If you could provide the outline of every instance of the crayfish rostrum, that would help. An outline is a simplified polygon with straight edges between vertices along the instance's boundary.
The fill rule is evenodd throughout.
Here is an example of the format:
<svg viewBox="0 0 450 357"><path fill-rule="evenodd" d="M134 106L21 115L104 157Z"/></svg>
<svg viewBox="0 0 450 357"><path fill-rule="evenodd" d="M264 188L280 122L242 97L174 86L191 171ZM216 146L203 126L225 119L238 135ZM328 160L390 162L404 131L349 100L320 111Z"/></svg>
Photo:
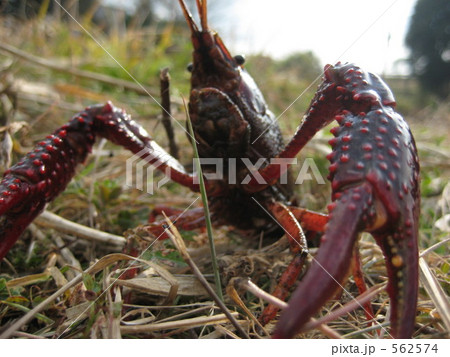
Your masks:
<svg viewBox="0 0 450 357"><path fill-rule="evenodd" d="M193 63L189 67L191 78L189 113L201 159L222 159L224 174L220 180L211 179L211 162L204 164L205 185L214 224L233 224L236 228L272 231L281 226L288 238L293 258L272 294L281 299L288 298L290 287L297 279L308 253L304 230L323 232L317 256L301 282L288 301L288 307L283 313L272 336L280 338L294 337L312 316L336 293L346 276L358 236L362 231L371 233L384 252L389 280L391 335L398 338L410 338L413 332L418 285L418 260L419 166L415 143L407 124L395 110L395 100L390 90L378 76L364 71L355 65L339 63L325 67L322 81L311 104L293 137L284 145L279 127L254 81L244 69L244 57L231 55L218 35L208 27L206 1L197 0L201 26L195 23L183 0L178 0L190 29L193 47ZM197 175L189 172L154 141L148 133L122 110L108 103L87 108L38 144L35 149L7 171L0 185L0 258L4 257L23 231L54 197L63 190L74 175L77 164L84 162L98 135L128 149L169 176L172 180L195 191L199 190ZM328 207L329 215L316 213L290 205L290 187L280 182L290 163L315 133L333 121L339 125L332 130L329 176L332 188L332 202ZM202 225L202 210L195 210L175 219L176 223L185 229ZM277 310L269 304L260 317L260 321L265 324L276 316ZM148 229L153 232L164 231L164 226L153 223Z"/></svg>

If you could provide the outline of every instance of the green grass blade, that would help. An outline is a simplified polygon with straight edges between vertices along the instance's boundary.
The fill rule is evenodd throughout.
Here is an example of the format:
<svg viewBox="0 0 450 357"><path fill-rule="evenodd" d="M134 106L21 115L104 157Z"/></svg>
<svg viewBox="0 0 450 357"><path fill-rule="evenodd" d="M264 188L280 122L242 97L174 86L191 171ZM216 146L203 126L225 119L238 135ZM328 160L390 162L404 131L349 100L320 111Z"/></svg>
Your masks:
<svg viewBox="0 0 450 357"><path fill-rule="evenodd" d="M2 303L18 310L23 312L28 313L31 309L25 306L15 303L3 300L4 301L0 301L0 303ZM38 313L34 316L38 319L47 324L53 324L54 322L53 320L42 314Z"/></svg>
<svg viewBox="0 0 450 357"><path fill-rule="evenodd" d="M223 302L223 296L221 286L220 276L218 267L215 247L213 237L212 230L212 226L207 197L204 180L202 172L196 143L195 139L193 139L192 142L194 153L194 159L197 175L198 173L199 181L200 191L203 204L205 217L205 222L209 241L212 263L213 271L217 294ZM184 106L187 117L187 122L188 130L192 138L193 138L195 138L187 106L185 101L183 97Z"/></svg>

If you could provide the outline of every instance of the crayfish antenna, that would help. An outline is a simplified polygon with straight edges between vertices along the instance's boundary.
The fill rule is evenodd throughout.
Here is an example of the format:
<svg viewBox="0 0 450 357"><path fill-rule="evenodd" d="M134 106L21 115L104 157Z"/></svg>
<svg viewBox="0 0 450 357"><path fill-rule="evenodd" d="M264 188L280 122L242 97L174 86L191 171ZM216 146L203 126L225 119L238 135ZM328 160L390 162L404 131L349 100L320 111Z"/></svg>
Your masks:
<svg viewBox="0 0 450 357"><path fill-rule="evenodd" d="M194 20L192 15L188 9L186 3L183 1L185 0L179 0L179 3L182 10L183 14L190 29L192 34L198 33L199 31L197 26Z"/></svg>
<svg viewBox="0 0 450 357"><path fill-rule="evenodd" d="M205 31L208 29L207 18L207 0L196 0L198 10L201 22L202 29Z"/></svg>

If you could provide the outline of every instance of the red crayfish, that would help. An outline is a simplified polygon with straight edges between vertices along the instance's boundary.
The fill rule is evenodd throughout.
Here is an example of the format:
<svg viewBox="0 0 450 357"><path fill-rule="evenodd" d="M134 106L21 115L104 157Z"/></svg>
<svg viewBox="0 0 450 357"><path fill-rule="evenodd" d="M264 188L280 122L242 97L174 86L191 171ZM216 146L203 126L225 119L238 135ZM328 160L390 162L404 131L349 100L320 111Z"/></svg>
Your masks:
<svg viewBox="0 0 450 357"><path fill-rule="evenodd" d="M370 232L384 252L389 280L388 291L391 303L390 316L392 337L409 338L413 333L418 287L418 265L419 163L414 141L407 124L395 110L395 101L390 90L378 76L365 72L353 64L339 64L325 66L323 80L301 124L292 138L284 145L279 127L252 78L245 70L243 56L231 56L219 36L208 27L206 1L196 0L201 21L200 28L194 21L183 0L178 0L191 31L193 55L189 112L201 158L223 159L223 177L219 180L210 179L211 165L204 164L205 181L213 222L231 224L238 228L260 231L273 231L280 226L288 237L293 258L273 294L278 298L287 299L288 289L297 279L308 251L303 229L323 232L317 256L301 282L288 301L288 307L282 314L272 337L287 338L295 336L312 316L334 295L345 278L359 233ZM195 191L199 190L196 174L190 173L154 141L148 133L122 110L108 103L87 108L41 142L23 159L6 171L0 185L0 260L5 255L28 225L66 186L74 175L76 166L84 161L98 136L102 136L138 155L177 182ZM323 215L292 206L289 202L291 191L281 180L290 163L315 133L334 120L339 124L332 131L329 177L332 187L332 203L328 206L329 214ZM203 212L196 210L176 219L178 225L201 221ZM276 316L276 309L269 305L259 319L265 324ZM238 159L232 168L228 159ZM236 177L231 181L231 169Z"/></svg>

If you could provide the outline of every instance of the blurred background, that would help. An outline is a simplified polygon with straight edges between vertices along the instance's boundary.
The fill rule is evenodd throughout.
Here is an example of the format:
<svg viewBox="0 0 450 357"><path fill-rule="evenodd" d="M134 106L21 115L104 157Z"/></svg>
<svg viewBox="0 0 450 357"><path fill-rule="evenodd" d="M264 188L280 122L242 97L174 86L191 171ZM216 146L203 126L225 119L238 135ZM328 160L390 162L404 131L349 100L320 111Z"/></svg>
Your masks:
<svg viewBox="0 0 450 357"><path fill-rule="evenodd" d="M424 107L436 100L444 100L449 96L450 58L449 2L445 0L383 0L362 4L357 0L338 2L328 0L295 2L286 0L271 1L267 0L215 0L208 4L210 26L219 33L231 51L251 57L246 66L263 89L269 80L267 96L285 95L288 102L294 100L320 73L325 64L340 61L354 62L366 70L382 75L393 88L399 100L402 111L407 114L416 112L419 105ZM24 42L36 38L34 55L50 57L49 49L56 46L58 58L67 57L80 68L89 69L95 64L96 71L114 61L106 54L105 49L139 81L151 82L155 72L162 66L169 65L172 71L184 70L183 62L188 63L190 48L186 26L176 0L61 0L2 0L0 12L4 17L3 39L23 48ZM116 64L110 73L126 79L131 78ZM285 102L274 102L275 109L284 110ZM195 16L195 1L187 1ZM104 51L93 39L105 45ZM253 67L264 73L263 77Z"/></svg>

